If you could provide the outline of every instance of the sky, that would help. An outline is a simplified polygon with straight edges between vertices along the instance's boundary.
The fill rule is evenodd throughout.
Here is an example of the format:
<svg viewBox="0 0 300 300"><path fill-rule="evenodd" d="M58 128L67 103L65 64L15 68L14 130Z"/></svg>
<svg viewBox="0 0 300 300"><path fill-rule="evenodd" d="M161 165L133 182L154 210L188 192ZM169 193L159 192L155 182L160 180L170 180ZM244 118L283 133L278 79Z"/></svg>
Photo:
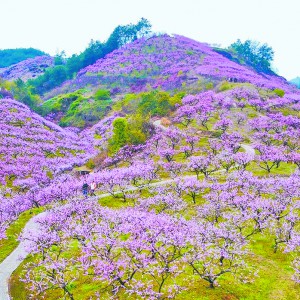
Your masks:
<svg viewBox="0 0 300 300"><path fill-rule="evenodd" d="M91 39L105 42L116 26L136 23L142 16L150 21L154 32L183 35L201 42L227 47L238 39L244 41L249 39L268 44L275 51L273 66L276 72L289 80L300 75L300 40L299 36L300 22L300 0L158 0L15 0L0 0L0 49L22 48L33 47L53 55L64 50L69 55L83 51L88 45Z"/></svg>

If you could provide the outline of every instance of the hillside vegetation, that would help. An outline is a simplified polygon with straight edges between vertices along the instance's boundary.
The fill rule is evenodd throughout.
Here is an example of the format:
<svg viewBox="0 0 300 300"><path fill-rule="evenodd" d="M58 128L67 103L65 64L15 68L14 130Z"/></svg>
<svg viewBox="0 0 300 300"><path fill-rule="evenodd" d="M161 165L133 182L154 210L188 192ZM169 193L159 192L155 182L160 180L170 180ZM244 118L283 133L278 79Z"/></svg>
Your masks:
<svg viewBox="0 0 300 300"><path fill-rule="evenodd" d="M24 104L8 97L16 95L36 96L28 83L2 81L0 105L0 166L3 171L0 176L0 250L3 260L20 242L29 255L16 270L10 280L11 299L69 299L73 300L86 299L228 299L300 299L300 91L282 78L272 73L266 74L216 51L208 45L180 36L159 35L138 38L135 34L115 44L115 50L80 70L76 76L58 87L52 88L34 103L35 113ZM36 214L44 209L43 214L35 218L36 225L34 230L23 232L17 240L12 233L20 233L30 213ZM117 27L118 36L125 27Z"/></svg>
<svg viewBox="0 0 300 300"><path fill-rule="evenodd" d="M32 48L19 48L15 49L8 49L0 50L0 68L5 68L18 63L25 60L29 58L33 58L38 56L42 56L46 54L45 52Z"/></svg>

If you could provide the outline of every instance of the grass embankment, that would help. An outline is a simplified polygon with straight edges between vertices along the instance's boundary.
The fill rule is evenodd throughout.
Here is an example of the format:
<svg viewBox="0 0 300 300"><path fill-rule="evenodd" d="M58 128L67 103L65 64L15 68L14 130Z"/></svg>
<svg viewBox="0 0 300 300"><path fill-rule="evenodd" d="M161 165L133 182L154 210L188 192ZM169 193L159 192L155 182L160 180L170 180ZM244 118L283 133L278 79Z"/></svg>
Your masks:
<svg viewBox="0 0 300 300"><path fill-rule="evenodd" d="M34 216L43 211L43 208L33 208L20 214L19 218L14 222L10 225L6 232L8 238L0 240L0 263L18 246L19 242L17 239L18 236L21 232L28 221Z"/></svg>

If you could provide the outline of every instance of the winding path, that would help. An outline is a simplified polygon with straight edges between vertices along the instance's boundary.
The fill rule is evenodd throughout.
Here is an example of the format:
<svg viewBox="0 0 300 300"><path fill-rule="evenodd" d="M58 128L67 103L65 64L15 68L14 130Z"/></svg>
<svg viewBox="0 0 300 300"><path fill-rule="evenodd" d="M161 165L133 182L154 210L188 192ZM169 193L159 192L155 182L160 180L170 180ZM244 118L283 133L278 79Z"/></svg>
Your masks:
<svg viewBox="0 0 300 300"><path fill-rule="evenodd" d="M0 300L10 300L9 291L9 279L15 269L22 263L25 258L29 253L24 249L25 242L21 241L17 247L0 265ZM37 219L47 214L47 212L44 212L37 215L28 221L23 230L23 232L29 231L33 232L38 233L39 229L38 221L36 222ZM250 155L254 156L255 152L254 148L250 145L246 144L241 144L241 147ZM174 182L174 179L165 180L149 184L148 187L153 187L163 185ZM153 122L153 124L163 130L167 129L161 124L160 120ZM98 196L98 199L103 198L111 195L109 194L102 194ZM131 191L138 190L138 187L132 187L126 191ZM188 176L181 176L181 178L196 177L196 175L190 175Z"/></svg>
<svg viewBox="0 0 300 300"><path fill-rule="evenodd" d="M9 293L9 286L8 281L13 272L21 263L29 253L25 250L24 246L24 242L20 242L20 243L17 247L0 265L0 300L10 300ZM36 222L37 218L42 216L46 214L46 212L43 212L29 220L26 224L23 231L29 231L38 232L39 228L38 227L38 223Z"/></svg>

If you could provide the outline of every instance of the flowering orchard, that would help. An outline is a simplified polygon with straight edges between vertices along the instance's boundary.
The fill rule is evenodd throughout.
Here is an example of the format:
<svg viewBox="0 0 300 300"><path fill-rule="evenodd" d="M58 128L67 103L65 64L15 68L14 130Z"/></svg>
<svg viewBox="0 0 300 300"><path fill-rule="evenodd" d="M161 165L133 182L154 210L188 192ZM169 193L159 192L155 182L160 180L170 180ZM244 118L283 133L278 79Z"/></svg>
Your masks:
<svg viewBox="0 0 300 300"><path fill-rule="evenodd" d="M157 127L156 132L144 145L126 146L113 156L106 159L101 170L87 176L87 183L95 181L97 185L97 196L82 198L80 191L82 180L73 178L67 166L76 165L79 158L83 161L96 150L105 149L105 144L111 136L112 120L118 116L109 117L93 127L77 135L74 131L60 131L51 123L42 123L43 132L52 136L45 139L57 148L50 153L64 153L65 169L55 169L51 163L52 155L47 161L44 142L34 149L44 155L44 169L58 175L54 178L38 173L13 173L11 192L14 197L1 196L7 200L3 209L12 221L19 213L31 207L53 203L53 208L38 220L40 229L36 232L25 232L21 238L33 257L26 266L26 274L23 278L31 298L49 297L49 290L57 298L81 299L82 293L79 287L91 281L97 290L88 297L104 299L112 298L153 299L176 298L188 294L191 286L203 282L213 289L233 278L235 284L242 283L254 284L262 274L253 263L256 239L264 239L273 254L282 253L290 257L290 281L299 282L299 215L300 183L299 162L299 135L298 98L289 93L283 99L290 114L282 113L282 107L273 95L265 99L255 87L239 88L217 93L211 91L185 97L173 116L173 125L167 128ZM14 101L6 100L14 108L9 114L15 121L5 122L11 126L18 123L16 117L21 110ZM29 125L37 130L32 118L17 128L24 131ZM35 182L19 194L14 191L27 181ZM33 158L29 151L24 150L22 155L28 159ZM95 134L103 135L103 140L92 140ZM64 143L60 143L59 135L64 135ZM36 138L32 134L24 141ZM9 224L3 219L2 224Z"/></svg>
<svg viewBox="0 0 300 300"><path fill-rule="evenodd" d="M20 277L30 299L184 299L207 297L229 299L256 297L258 289L266 299L272 299L266 283L269 277L273 279L273 288L287 299L298 299L300 288L300 238L300 115L300 94L279 77L263 76L245 67L229 61L212 50L209 46L181 37L162 36L138 40L116 51L83 70L73 82L87 83L91 78L99 77L105 83L116 79L130 85L138 76L148 78L144 83L168 89L182 87L182 83L193 76L204 76L218 80L236 78L238 82L232 85L220 81L215 89L185 95L169 116L171 126L165 127L158 121L153 121L154 130L144 144L128 144L104 159L84 178L74 176L74 167L83 165L97 155L105 153L115 135L114 120L119 117L127 118L125 111L111 113L92 127L80 131L74 128L62 128L30 111L25 105L10 99L0 99L0 168L0 239L5 239L6 231L22 212L34 207L47 206L47 212L38 218L36 230L22 233L20 240L30 253ZM97 184L96 194L83 196L81 189L84 182ZM278 95L276 88L285 91Z"/></svg>

